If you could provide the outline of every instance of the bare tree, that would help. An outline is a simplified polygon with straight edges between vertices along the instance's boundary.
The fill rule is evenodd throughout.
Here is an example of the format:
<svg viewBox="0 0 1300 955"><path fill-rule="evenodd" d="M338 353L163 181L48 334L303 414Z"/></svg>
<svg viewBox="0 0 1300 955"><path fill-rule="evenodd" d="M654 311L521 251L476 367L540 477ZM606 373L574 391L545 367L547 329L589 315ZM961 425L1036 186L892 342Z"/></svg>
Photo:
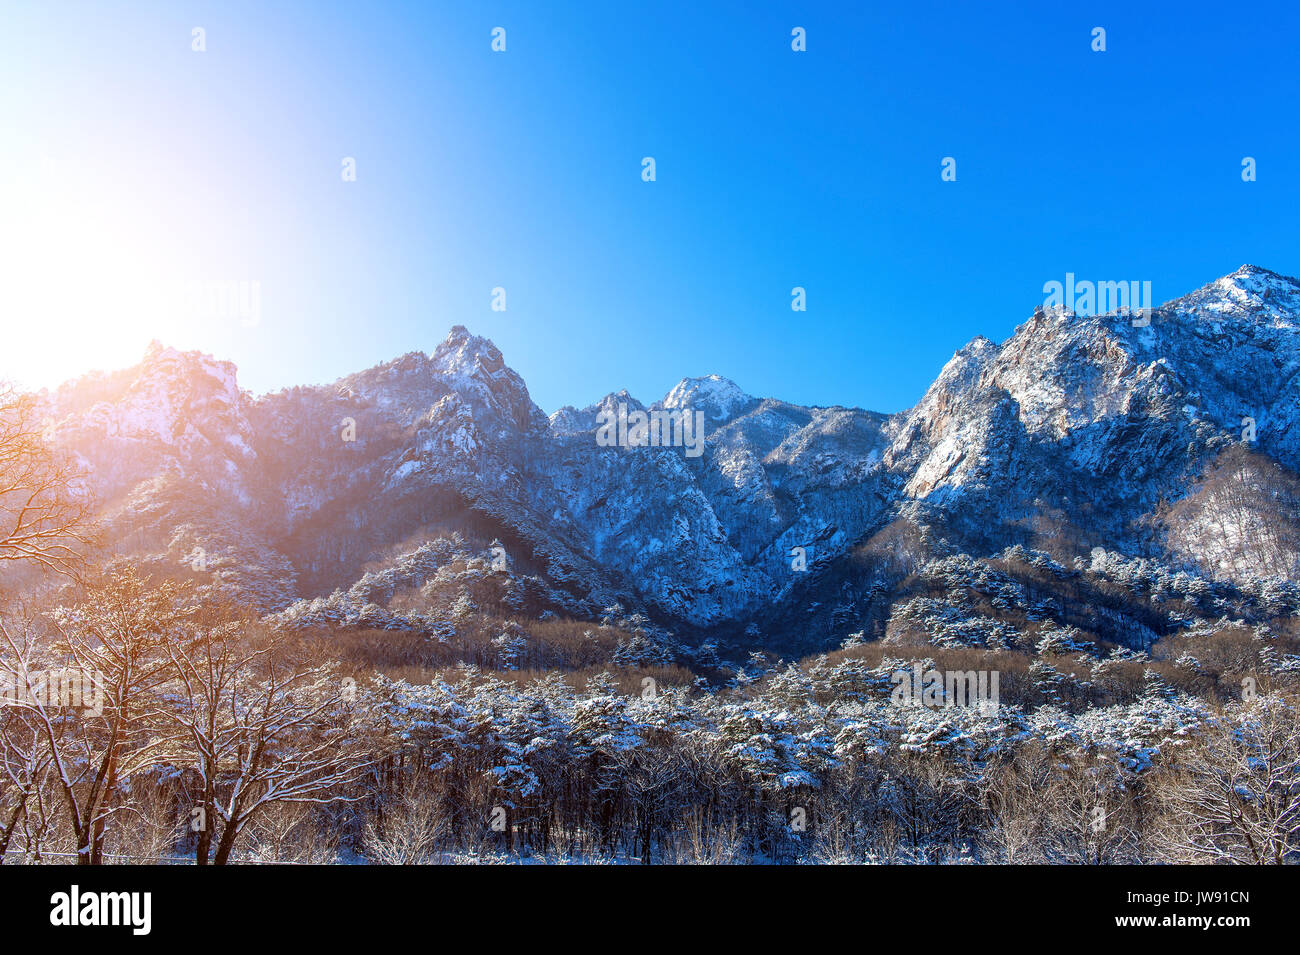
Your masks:
<svg viewBox="0 0 1300 955"><path fill-rule="evenodd" d="M0 561L31 560L64 574L74 571L89 540L88 533L91 501L74 466L52 449L42 436L35 397L15 391L10 385L0 384Z"/></svg>
<svg viewBox="0 0 1300 955"><path fill-rule="evenodd" d="M993 761L988 770L982 794L988 820L983 836L998 860L1011 864L1038 863L1044 861L1043 846L1044 815L1042 811L1042 794L1049 784L1053 767L1052 755L1045 747L1027 746L1014 756L1009 754Z"/></svg>
<svg viewBox="0 0 1300 955"><path fill-rule="evenodd" d="M161 650L164 637L193 611L184 605L185 587L172 583L152 585L128 569L89 589L86 601L72 608L61 608L52 615L60 637L52 647L84 682L93 684L97 699L92 707L84 700L34 699L30 710L48 747L55 786L61 792L77 842L78 865L102 863L105 822L124 807L114 803L120 783L158 764L166 756L168 740L161 732L162 710L155 691L165 680L171 662Z"/></svg>
<svg viewBox="0 0 1300 955"><path fill-rule="evenodd" d="M41 724L24 699L25 684L33 647L30 627L25 625L14 633L0 620L0 632L3 636L0 646L0 680L5 682L4 691L12 694L12 698L0 700L0 864L2 864L19 825L26 823L30 805L39 800L39 794L49 775L51 758L41 730Z"/></svg>
<svg viewBox="0 0 1300 955"><path fill-rule="evenodd" d="M1243 445L1233 445L1206 470L1193 493L1169 508L1163 519L1170 544L1197 560L1210 574L1251 573L1261 576L1294 577L1300 557L1300 480L1272 459L1250 451Z"/></svg>
<svg viewBox="0 0 1300 955"><path fill-rule="evenodd" d="M1269 694L1228 712L1217 724L1208 727L1202 740L1179 758L1178 769L1159 791L1164 812L1158 838L1177 861L1277 864L1293 861L1300 850L1300 717L1295 700Z"/></svg>
<svg viewBox="0 0 1300 955"><path fill-rule="evenodd" d="M366 824L364 835L364 847L369 858L380 864L395 865L426 864L435 860L437 843L447 828L446 815L439 803L439 795L435 787L421 775L405 780L395 798L384 802Z"/></svg>
<svg viewBox="0 0 1300 955"><path fill-rule="evenodd" d="M334 666L303 663L289 637L246 620L201 627L197 633L168 643L167 650L174 667L176 704L170 716L178 730L179 764L194 771L199 781L198 805L194 807L194 828L198 834L195 857L198 865L227 863L240 836L261 811L280 804L324 804L352 798L345 789L383 753L379 729L360 716L361 707L352 706L356 685L340 678Z"/></svg>
<svg viewBox="0 0 1300 955"><path fill-rule="evenodd" d="M1047 785L1039 794L1043 844L1047 862L1096 865L1136 862L1139 857L1139 834L1135 827L1132 809L1127 802L1120 768L1111 755L1087 751L1074 753L1058 762Z"/></svg>

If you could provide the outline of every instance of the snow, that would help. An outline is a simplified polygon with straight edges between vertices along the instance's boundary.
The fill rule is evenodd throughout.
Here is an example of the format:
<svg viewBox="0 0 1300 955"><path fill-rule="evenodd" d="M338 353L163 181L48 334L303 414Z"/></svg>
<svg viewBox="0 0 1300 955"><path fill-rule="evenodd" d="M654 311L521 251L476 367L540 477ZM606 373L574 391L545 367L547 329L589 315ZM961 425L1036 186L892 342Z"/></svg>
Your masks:
<svg viewBox="0 0 1300 955"><path fill-rule="evenodd" d="M1213 552L1212 542L1180 544L1177 552L1139 532L1160 504L1188 494L1202 465L1239 436L1243 408L1261 425L1256 450L1294 470L1300 466L1300 284L1265 270L1245 267L1162 307L1149 328L1135 328L1122 316L1072 316L1059 309L1040 310L1001 345L977 336L952 356L916 407L890 415L842 407L815 408L753 397L719 374L681 379L660 406L705 410L710 430L703 457L689 463L669 448L606 454L593 440L595 412L611 403L642 407L623 390L585 409L563 408L548 418L530 401L525 383L491 342L457 325L429 356L417 351L327 386L253 398L241 392L231 364L155 344L135 369L73 382L44 399L57 441L87 462L95 495L175 526L192 523L220 539L236 536L268 566L293 566L295 533L333 506L359 526L376 528L377 549L397 542L410 529L390 527L391 515L413 513L434 493L452 495L541 550L542 576L568 593L571 608L625 598L669 621L737 630L786 604L806 581L791 570L791 547L807 547L816 572L839 573L852 550L898 519L941 530L946 548L996 551L1022 539L1030 523L1048 513L1086 533L1113 553L1146 554L1164 568L1196 570L1187 555ZM838 601L822 595L799 606L819 629L807 639L837 643L829 617ZM872 598L855 579L841 610L858 614ZM338 422L347 416L359 423L356 443L338 442ZM1228 563L1222 571L1248 590L1247 568Z"/></svg>

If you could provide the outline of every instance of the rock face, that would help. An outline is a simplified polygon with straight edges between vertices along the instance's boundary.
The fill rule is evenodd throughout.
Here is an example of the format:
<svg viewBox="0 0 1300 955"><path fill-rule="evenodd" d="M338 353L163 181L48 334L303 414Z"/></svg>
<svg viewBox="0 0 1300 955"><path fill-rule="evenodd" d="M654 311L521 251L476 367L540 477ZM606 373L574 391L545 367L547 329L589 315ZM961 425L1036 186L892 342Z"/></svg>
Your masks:
<svg viewBox="0 0 1300 955"><path fill-rule="evenodd" d="M1197 537L1182 527L1176 546L1160 525L1161 510L1195 493L1206 470L1253 425L1252 450L1292 473L1300 463L1300 283L1260 268L1247 266L1160 308L1142 328L1126 315L1079 316L1059 308L1040 308L1001 346L979 337L954 354L914 409L888 417L859 409L805 407L748 395L724 377L687 378L650 406L620 391L585 409L562 408L547 419L494 344L457 325L431 355L414 352L325 386L295 388L255 399L238 388L233 364L153 345L137 367L76 380L41 398L53 441L80 456L119 551L183 564L197 549L268 610L345 585L401 548L452 530L473 541L501 540L512 561L547 583L557 610L588 615L617 600L684 634L764 632L768 645L826 643L867 610L874 571L859 547L899 520L909 521L949 552L988 555L1016 543L1083 555L1095 547L1187 565ZM600 412L702 411L707 435L703 456L689 458L680 447L600 447L595 438ZM840 599L839 617L814 611Z"/></svg>

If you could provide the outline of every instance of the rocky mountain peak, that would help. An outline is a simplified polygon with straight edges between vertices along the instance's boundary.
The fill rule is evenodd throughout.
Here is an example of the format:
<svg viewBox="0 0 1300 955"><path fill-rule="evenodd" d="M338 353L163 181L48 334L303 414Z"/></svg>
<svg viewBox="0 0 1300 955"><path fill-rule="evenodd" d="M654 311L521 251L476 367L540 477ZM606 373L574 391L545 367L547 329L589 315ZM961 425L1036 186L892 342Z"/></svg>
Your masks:
<svg viewBox="0 0 1300 955"><path fill-rule="evenodd" d="M1231 320L1279 324L1294 328L1300 311L1300 281L1255 265L1245 264L1235 271L1167 304L1164 308L1206 321Z"/></svg>
<svg viewBox="0 0 1300 955"><path fill-rule="evenodd" d="M677 446L608 453L593 437L600 411L648 410L626 391L613 392L585 409L561 408L547 421L493 342L456 325L430 356L417 351L330 385L251 401L238 390L232 364L153 343L140 366L69 383L52 398L60 439L84 455L106 496L132 494L131 513L155 506L160 528L176 514L171 496L150 489L159 474L177 474L203 489L195 504L237 524L223 500L254 500L264 511L261 526L288 528L277 547L319 586L332 585L427 524L488 529L522 554L531 552L547 581L584 600L600 592L630 596L655 613L698 628L720 625L775 607L806 579L790 571L792 548L804 548L811 565L828 568L899 516L924 513L957 548L1005 547L1046 515L1125 552L1163 553L1151 530L1159 505L1192 495L1199 475L1229 444L1240 444L1244 417L1256 425L1251 449L1294 471L1300 463L1300 335L1300 282L1254 266L1245 267L1159 309L1146 326L1120 314L1087 316L1040 308L1001 345L978 335L952 355L916 407L889 417L847 408L811 408L753 397L719 374L684 378L655 406L703 411L709 425L703 454L689 457ZM368 535L353 540L329 515L345 511Z"/></svg>
<svg viewBox="0 0 1300 955"><path fill-rule="evenodd" d="M655 406L669 409L686 409L703 411L707 422L714 426L723 424L756 407L760 401L746 393L731 380L715 374L702 377L685 377Z"/></svg>
<svg viewBox="0 0 1300 955"><path fill-rule="evenodd" d="M158 386L170 389L185 387L191 394L204 393L231 402L237 401L241 396L235 363L228 361L222 361L198 350L182 351L153 340L147 348L142 361L136 368L134 389Z"/></svg>
<svg viewBox="0 0 1300 955"><path fill-rule="evenodd" d="M459 394L472 409L494 415L523 430L545 426L545 416L532 402L522 377L506 364L500 350L488 338L472 335L464 325L455 325L430 357L430 371L439 378L447 388Z"/></svg>
<svg viewBox="0 0 1300 955"><path fill-rule="evenodd" d="M452 380L471 378L480 380L492 378L507 370L501 352L489 339L471 334L464 325L454 325L445 340L436 348L431 357L434 370Z"/></svg>

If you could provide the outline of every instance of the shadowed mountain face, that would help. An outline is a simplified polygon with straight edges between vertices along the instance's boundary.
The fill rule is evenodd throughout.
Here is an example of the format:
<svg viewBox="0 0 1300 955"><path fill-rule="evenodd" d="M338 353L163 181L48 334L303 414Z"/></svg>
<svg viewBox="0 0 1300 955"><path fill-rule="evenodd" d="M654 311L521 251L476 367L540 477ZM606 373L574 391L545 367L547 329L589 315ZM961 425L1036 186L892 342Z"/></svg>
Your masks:
<svg viewBox="0 0 1300 955"><path fill-rule="evenodd" d="M1128 315L1080 316L1059 308L1039 309L1001 346L978 337L955 354L914 409L891 416L855 409L805 407L748 395L724 377L687 378L652 405L619 392L586 409L562 408L547 419L495 345L457 325L431 355L412 353L326 386L297 388L257 398L238 390L233 364L154 345L134 369L84 377L42 397L51 440L76 454L88 472L110 540L121 553L179 565L198 561L268 610L349 585L362 572L427 539L455 530L483 547L497 538L513 565L532 578L538 606L588 616L617 601L690 638L712 634L789 649L823 646L874 616L888 577L883 543L905 526L935 554L989 555L1019 543L1067 560L1101 548L1215 576L1295 574L1297 557L1277 542L1262 556L1249 528L1296 521L1285 505L1239 501L1216 469L1233 452L1290 476L1300 463L1300 282L1248 265L1160 308L1139 328ZM621 408L629 412L700 411L707 439L698 458L679 447L600 446L597 429ZM1225 531L1225 512L1251 510Z"/></svg>

